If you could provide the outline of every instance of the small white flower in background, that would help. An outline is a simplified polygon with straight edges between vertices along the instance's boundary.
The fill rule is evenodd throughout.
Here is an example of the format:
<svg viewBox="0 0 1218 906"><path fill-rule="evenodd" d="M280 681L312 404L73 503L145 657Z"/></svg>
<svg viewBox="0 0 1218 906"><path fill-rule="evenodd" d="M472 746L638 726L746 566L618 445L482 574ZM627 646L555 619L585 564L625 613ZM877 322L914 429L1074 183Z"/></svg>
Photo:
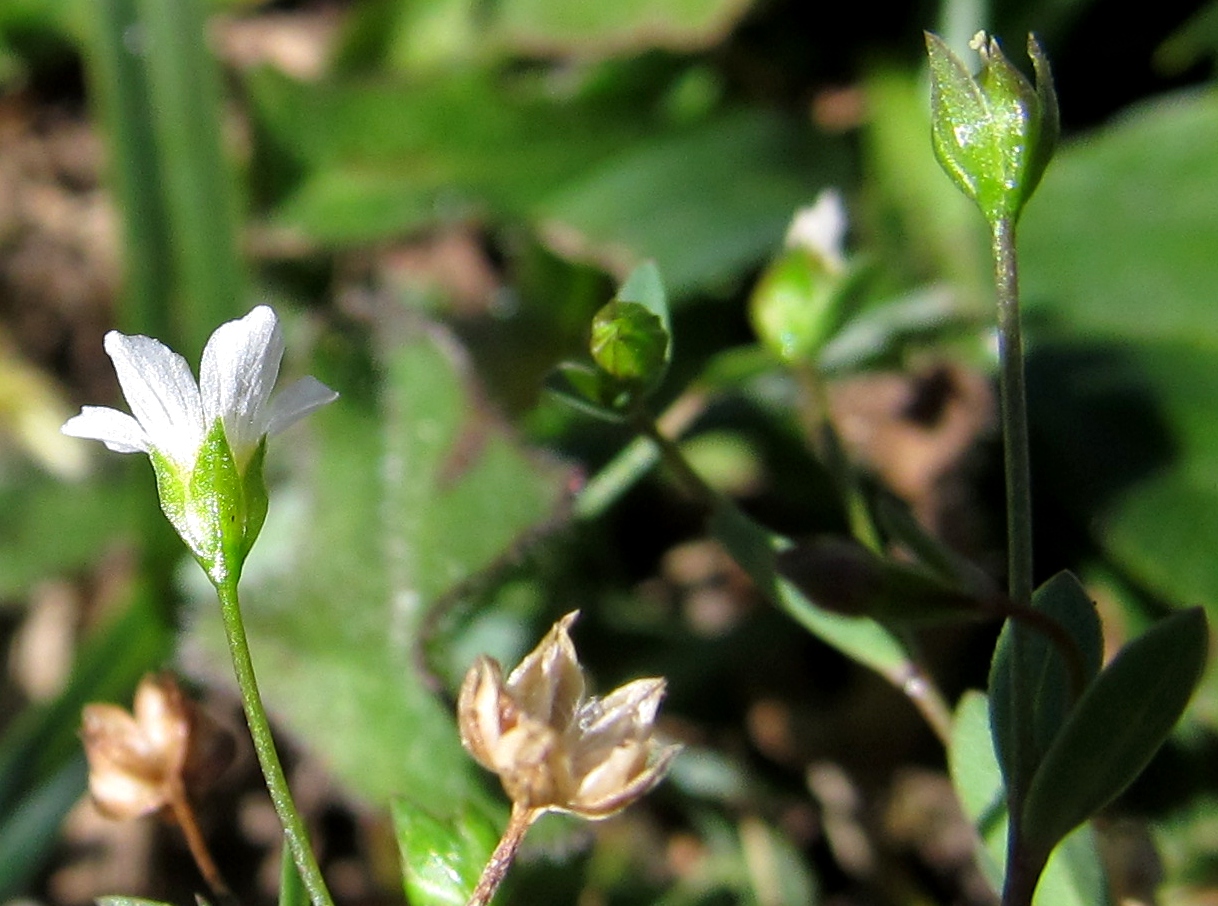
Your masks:
<svg viewBox="0 0 1218 906"><path fill-rule="evenodd" d="M828 271L834 274L841 273L845 268L843 242L848 223L846 210L841 195L836 189L826 188L820 193L813 205L798 210L788 230L785 241L787 247L804 249L818 256Z"/></svg>
<svg viewBox="0 0 1218 906"><path fill-rule="evenodd" d="M163 509L214 582L235 576L265 517L266 503L261 466L265 437L279 432L338 396L315 378L305 377L272 396L284 351L283 333L273 310L259 305L243 318L223 324L213 334L204 348L198 383L185 359L154 338L110 331L104 339L132 415L106 407L86 406L61 427L64 434L102 441L109 449L124 453L145 452L153 459Z"/></svg>

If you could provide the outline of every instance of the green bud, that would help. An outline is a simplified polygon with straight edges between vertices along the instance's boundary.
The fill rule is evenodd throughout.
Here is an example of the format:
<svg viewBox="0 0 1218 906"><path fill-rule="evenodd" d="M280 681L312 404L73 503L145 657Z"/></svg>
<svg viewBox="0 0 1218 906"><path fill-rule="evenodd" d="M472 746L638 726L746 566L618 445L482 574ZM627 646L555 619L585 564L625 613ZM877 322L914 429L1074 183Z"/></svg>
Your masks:
<svg viewBox="0 0 1218 906"><path fill-rule="evenodd" d="M996 40L979 31L969 46L978 52L983 66L975 78L939 37L926 33L932 88L932 139L937 159L959 188L977 203L987 221L1015 220L1040 181L1059 136L1058 107L1047 60L1035 38L1029 35L1028 50L1036 75L1036 87L1006 59Z"/></svg>
<svg viewBox="0 0 1218 906"><path fill-rule="evenodd" d="M660 318L641 303L615 300L604 306L595 316L592 324L590 350L594 361L605 373L622 383L647 389L655 385L663 375L668 359L668 332Z"/></svg>
<svg viewBox="0 0 1218 906"><path fill-rule="evenodd" d="M774 261L760 279L750 298L749 314L754 330L765 345L787 363L808 360L816 354L840 324L842 311L844 274L831 270L820 256L804 248L790 248Z"/></svg>
<svg viewBox="0 0 1218 906"><path fill-rule="evenodd" d="M268 501L263 475L266 440L262 438L243 474L238 471L221 421L217 420L205 438L192 470L187 474L154 449L151 456L163 511L212 582L218 586L235 581L266 517Z"/></svg>

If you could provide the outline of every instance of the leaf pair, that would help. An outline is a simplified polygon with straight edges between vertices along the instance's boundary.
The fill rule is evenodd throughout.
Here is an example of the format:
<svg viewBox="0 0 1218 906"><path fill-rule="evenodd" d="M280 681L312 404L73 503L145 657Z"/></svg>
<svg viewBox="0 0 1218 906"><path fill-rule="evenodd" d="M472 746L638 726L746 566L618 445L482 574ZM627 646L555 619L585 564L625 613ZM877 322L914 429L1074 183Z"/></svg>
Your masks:
<svg viewBox="0 0 1218 906"><path fill-rule="evenodd" d="M1119 795L1139 774L1170 734L1199 682L1207 656L1208 634L1205 616L1199 607L1173 614L1130 643L1101 671L1102 647L1099 619L1081 584L1069 573L1061 573L1042 586L1033 597L1033 609L1061 630L1058 638L1010 620L998 642L990 676L990 718L995 747L1008 792L1008 802L1021 848L1042 861L1067 834Z"/></svg>

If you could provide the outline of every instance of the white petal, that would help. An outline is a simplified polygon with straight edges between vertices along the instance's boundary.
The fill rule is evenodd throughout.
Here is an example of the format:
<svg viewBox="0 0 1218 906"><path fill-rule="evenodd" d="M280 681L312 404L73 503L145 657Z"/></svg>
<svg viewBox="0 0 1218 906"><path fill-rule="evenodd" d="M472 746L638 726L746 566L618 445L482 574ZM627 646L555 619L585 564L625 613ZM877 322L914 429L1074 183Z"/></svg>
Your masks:
<svg viewBox="0 0 1218 906"><path fill-rule="evenodd" d="M296 381L275 395L270 404L266 419L266 434L276 434L317 409L337 399L337 393L310 375Z"/></svg>
<svg viewBox="0 0 1218 906"><path fill-rule="evenodd" d="M122 453L149 452L150 448L148 435L136 420L130 415L110 408L85 406L79 414L69 419L60 429L63 434L76 437L101 441L111 450Z"/></svg>
<svg viewBox="0 0 1218 906"><path fill-rule="evenodd" d="M203 438L202 409L197 385L186 361L159 341L145 336L128 336L111 330L105 337L105 349L112 359L124 395L149 444L183 467L192 465Z"/></svg>
<svg viewBox="0 0 1218 906"><path fill-rule="evenodd" d="M200 374L203 409L208 426L221 417L230 447L239 465L245 461L267 432L267 403L273 389L284 351L283 335L274 312L268 306L258 306L243 318L223 324L212 334L203 353Z"/></svg>

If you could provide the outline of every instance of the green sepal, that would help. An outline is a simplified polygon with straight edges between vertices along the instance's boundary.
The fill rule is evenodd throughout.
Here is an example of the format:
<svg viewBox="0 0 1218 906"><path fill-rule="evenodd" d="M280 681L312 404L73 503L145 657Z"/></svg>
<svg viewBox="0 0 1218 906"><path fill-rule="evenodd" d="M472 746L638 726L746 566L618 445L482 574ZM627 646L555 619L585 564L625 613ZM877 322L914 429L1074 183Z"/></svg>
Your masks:
<svg viewBox="0 0 1218 906"><path fill-rule="evenodd" d="M996 40L980 32L972 44L983 62L976 78L939 37L927 32L926 37L932 88L932 141L937 159L959 188L976 202L990 224L1003 220L1015 221L1041 179L1059 135L1058 108L1048 62L1034 38L1029 36L1029 51L1037 77L1036 87L1006 59Z"/></svg>
<svg viewBox="0 0 1218 906"><path fill-rule="evenodd" d="M186 475L155 449L151 454L162 510L212 582L219 586L236 580L249 550L265 519L268 503L261 469L265 454L265 437L253 455L244 476L237 469L221 420L217 419L201 445L190 475Z"/></svg>
<svg viewBox="0 0 1218 906"><path fill-rule="evenodd" d="M547 378L544 386L547 393L561 400L576 410L610 422L621 423L625 418L632 397L622 386L603 371L583 363L567 361L561 362Z"/></svg>
<svg viewBox="0 0 1218 906"><path fill-rule="evenodd" d="M244 524L240 559L243 564L264 525L269 506L269 501L264 474L264 467L267 439L264 435L252 455L246 467L243 482Z"/></svg>
<svg viewBox="0 0 1218 906"><path fill-rule="evenodd" d="M845 274L832 271L820 256L807 249L793 248L785 251L769 266L757 284L750 298L749 313L753 329L765 345L783 361L789 364L813 359L841 324L843 313Z"/></svg>
<svg viewBox="0 0 1218 906"><path fill-rule="evenodd" d="M591 330L590 351L594 361L607 374L623 384L649 389L657 384L667 366L669 335L660 318L641 303L615 300L600 309L594 317Z"/></svg>

